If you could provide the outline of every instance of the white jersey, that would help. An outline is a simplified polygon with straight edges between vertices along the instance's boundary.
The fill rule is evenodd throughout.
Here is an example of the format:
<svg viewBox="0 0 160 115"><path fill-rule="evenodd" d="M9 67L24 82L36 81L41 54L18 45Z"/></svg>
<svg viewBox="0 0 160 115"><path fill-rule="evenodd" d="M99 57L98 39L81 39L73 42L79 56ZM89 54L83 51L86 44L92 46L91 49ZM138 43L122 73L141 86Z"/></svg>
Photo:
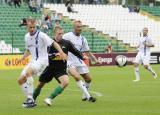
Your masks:
<svg viewBox="0 0 160 115"><path fill-rule="evenodd" d="M139 48L138 49L139 53L141 53L145 55L145 54L149 54L150 56L150 47L147 47L143 44L145 43L149 44L153 44L153 41L150 37L146 36L145 37L141 37L139 43Z"/></svg>
<svg viewBox="0 0 160 115"><path fill-rule="evenodd" d="M54 41L55 40L52 40L49 36L42 32L38 31L32 36L31 37L30 33L27 33L25 36L25 46L27 51L28 49L31 54L31 61L36 60L43 60L48 66L48 56L47 47L51 45Z"/></svg>
<svg viewBox="0 0 160 115"><path fill-rule="evenodd" d="M67 33L63 35L63 39L68 40L73 43L73 44L76 48L78 50L81 52L89 51L89 48L88 43L85 37L84 37L80 35L81 36L77 36L72 32L68 32L70 33ZM84 62L76 56L69 52L68 54L68 58L67 63L71 63L71 62L78 66L83 66L84 64Z"/></svg>

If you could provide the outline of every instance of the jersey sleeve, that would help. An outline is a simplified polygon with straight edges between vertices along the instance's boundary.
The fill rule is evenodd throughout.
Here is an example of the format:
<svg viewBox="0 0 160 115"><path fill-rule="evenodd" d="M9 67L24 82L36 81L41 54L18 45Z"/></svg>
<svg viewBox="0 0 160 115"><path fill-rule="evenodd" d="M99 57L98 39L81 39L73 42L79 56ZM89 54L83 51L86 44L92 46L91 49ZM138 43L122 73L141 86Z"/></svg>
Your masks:
<svg viewBox="0 0 160 115"><path fill-rule="evenodd" d="M83 46L83 47L81 51L84 52L91 50L90 49L88 45L88 43L85 37L83 37L83 41L84 39L83 43L84 41Z"/></svg>
<svg viewBox="0 0 160 115"><path fill-rule="evenodd" d="M66 40L69 40L69 34L67 33L62 36L62 38Z"/></svg>
<svg viewBox="0 0 160 115"><path fill-rule="evenodd" d="M47 34L43 33L42 36L42 38L44 42L46 45L46 46L50 46L54 41L54 40L50 38Z"/></svg>

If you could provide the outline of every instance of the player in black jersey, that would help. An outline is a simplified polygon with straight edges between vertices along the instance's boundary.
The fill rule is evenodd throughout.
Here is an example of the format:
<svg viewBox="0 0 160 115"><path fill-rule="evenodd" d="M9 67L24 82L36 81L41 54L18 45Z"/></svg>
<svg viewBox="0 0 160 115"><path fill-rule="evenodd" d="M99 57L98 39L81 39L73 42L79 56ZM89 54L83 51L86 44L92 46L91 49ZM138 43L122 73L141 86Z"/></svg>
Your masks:
<svg viewBox="0 0 160 115"><path fill-rule="evenodd" d="M69 79L66 71L67 67L67 62L66 60L62 60L58 52L54 47L50 46L49 48L48 46L49 60L49 66L47 67L46 68L40 76L39 81L39 83L37 87L34 92L33 97L36 101L37 96L40 94L41 90L41 89L46 83L50 82L53 78L53 77L59 82L59 86L57 86L51 95L43 101L49 106L51 106L51 100L53 99L61 93L66 88L69 83ZM78 57L83 60L85 58L74 46L70 41L62 39L63 31L63 30L60 26L56 26L54 30L55 36L54 40L59 44L64 52L64 53L68 54L69 51Z"/></svg>

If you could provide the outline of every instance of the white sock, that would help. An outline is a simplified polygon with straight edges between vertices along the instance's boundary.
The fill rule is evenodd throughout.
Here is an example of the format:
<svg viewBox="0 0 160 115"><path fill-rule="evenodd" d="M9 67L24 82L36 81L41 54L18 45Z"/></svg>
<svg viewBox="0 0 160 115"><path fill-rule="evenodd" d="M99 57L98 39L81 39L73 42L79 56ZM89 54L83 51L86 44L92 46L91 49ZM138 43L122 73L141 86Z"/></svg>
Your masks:
<svg viewBox="0 0 160 115"><path fill-rule="evenodd" d="M28 96L28 85L25 81L25 83L21 85L21 88L26 97Z"/></svg>
<svg viewBox="0 0 160 115"><path fill-rule="evenodd" d="M85 88L86 86L88 93L89 91L89 90L91 83L89 83L85 82ZM83 92L82 99L85 99L86 97L86 96Z"/></svg>
<svg viewBox="0 0 160 115"><path fill-rule="evenodd" d="M135 72L136 80L140 80L139 71L139 67L135 67Z"/></svg>
<svg viewBox="0 0 160 115"><path fill-rule="evenodd" d="M81 90L83 93L84 95L85 93L85 96L89 99L91 97L88 91L87 90L87 89L84 83L80 80L81 81L77 81L77 85Z"/></svg>
<svg viewBox="0 0 160 115"><path fill-rule="evenodd" d="M148 66L147 70L150 72L151 72L151 74L155 75L155 71L153 70L151 66Z"/></svg>
<svg viewBox="0 0 160 115"><path fill-rule="evenodd" d="M27 88L28 95L27 96L28 98L32 98L33 100L33 89L34 91L33 83L34 81L32 76L31 76L27 78L28 90Z"/></svg>
<svg viewBox="0 0 160 115"><path fill-rule="evenodd" d="M91 83L89 83L85 82L85 85L88 91L89 91L89 89L91 85Z"/></svg>

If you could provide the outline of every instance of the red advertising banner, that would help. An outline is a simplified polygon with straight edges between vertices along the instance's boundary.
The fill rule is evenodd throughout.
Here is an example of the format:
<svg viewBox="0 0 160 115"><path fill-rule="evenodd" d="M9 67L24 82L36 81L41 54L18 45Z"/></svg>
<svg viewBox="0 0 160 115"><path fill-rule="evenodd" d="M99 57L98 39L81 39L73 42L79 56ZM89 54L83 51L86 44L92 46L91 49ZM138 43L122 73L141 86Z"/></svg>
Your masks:
<svg viewBox="0 0 160 115"><path fill-rule="evenodd" d="M116 65L116 64L115 60L117 56L122 55L123 55L127 57L127 65L131 65L134 60L137 53L112 53L108 54L104 53L95 53L94 56L96 56L97 59L101 62L103 63L99 66L107 66ZM151 56L150 63L154 64L152 63L156 64L160 63L160 53L151 53ZM96 65L92 64L91 60L90 62L90 66L98 66Z"/></svg>

